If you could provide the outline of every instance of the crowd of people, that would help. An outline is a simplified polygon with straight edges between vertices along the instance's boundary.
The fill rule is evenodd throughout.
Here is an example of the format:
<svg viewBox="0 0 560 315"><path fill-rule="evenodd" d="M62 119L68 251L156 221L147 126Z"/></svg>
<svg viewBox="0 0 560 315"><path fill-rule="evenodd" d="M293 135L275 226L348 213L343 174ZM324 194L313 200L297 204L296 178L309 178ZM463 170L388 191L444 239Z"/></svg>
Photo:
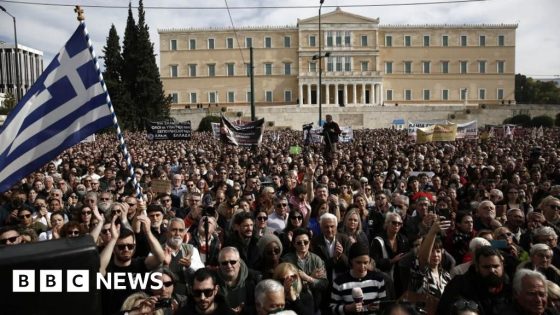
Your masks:
<svg viewBox="0 0 560 315"><path fill-rule="evenodd" d="M222 144L209 133L193 133L192 141L149 141L144 133L126 133L135 178L141 187L141 199L129 178L130 171L113 134L98 135L95 141L74 146L0 195L0 246L47 241L63 238L92 237L100 253L100 272L159 273L163 287L157 290L106 290L102 291L103 314L304 314L464 314L559 314L560 302L560 129L545 129L543 138L499 138L420 144L408 141L406 131L383 129L354 131L353 141L346 143L311 144L303 142L301 131L282 130L265 132L262 144L256 147L238 147ZM302 146L301 154L289 154L292 146Z"/></svg>

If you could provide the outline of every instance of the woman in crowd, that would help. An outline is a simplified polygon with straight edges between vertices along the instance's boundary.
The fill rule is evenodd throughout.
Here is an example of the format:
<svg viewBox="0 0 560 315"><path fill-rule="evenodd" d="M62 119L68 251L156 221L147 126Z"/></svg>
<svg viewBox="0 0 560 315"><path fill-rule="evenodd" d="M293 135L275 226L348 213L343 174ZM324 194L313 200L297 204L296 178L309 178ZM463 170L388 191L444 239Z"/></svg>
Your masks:
<svg viewBox="0 0 560 315"><path fill-rule="evenodd" d="M292 243L293 236L293 232L295 229L304 227L303 222L304 217L299 210L291 210L288 216L288 220L285 228L280 232L276 232L277 236L281 240L283 247L283 255L293 250Z"/></svg>
<svg viewBox="0 0 560 315"><path fill-rule="evenodd" d="M276 235L272 234L265 234L258 240L257 244L260 260L255 269L262 273L263 279L268 279L272 278L274 271L276 267L280 262L280 258L283 251L282 243Z"/></svg>
<svg viewBox="0 0 560 315"><path fill-rule="evenodd" d="M509 209L520 209L526 214L534 210L531 204L522 200L519 193L519 187L515 186L510 186L506 188L503 200L496 204L496 208L502 207L502 209L506 214Z"/></svg>
<svg viewBox="0 0 560 315"><path fill-rule="evenodd" d="M218 255L221 248L221 243L216 230L217 228L217 223L215 217L209 216L204 216L199 220L196 232L192 234L189 243L198 249L202 262L207 266L218 267ZM206 240L206 235L208 235L208 240Z"/></svg>
<svg viewBox="0 0 560 315"><path fill-rule="evenodd" d="M312 206L311 215L309 220L308 227L311 231L313 235L320 235L320 230L319 219L323 214L328 212L329 210L329 205L327 201L323 200L318 200L312 204Z"/></svg>
<svg viewBox="0 0 560 315"><path fill-rule="evenodd" d="M56 213L50 216L51 228L45 232L41 233L38 238L39 242L40 241L50 240L54 238L52 234L56 234L60 235L60 231L62 227L64 224L64 218L62 214L60 213Z"/></svg>
<svg viewBox="0 0 560 315"><path fill-rule="evenodd" d="M298 269L291 263L284 262L277 266L274 271L273 278L284 285L285 305L284 309L293 311L299 315L314 315L314 303L313 296L305 286L304 286L299 274Z"/></svg>
<svg viewBox="0 0 560 315"><path fill-rule="evenodd" d="M343 219L341 229L340 227L340 232L348 236L353 243L359 241L365 243L369 243L367 236L362 228L362 220L361 220L358 208L353 206L351 206L346 212Z"/></svg>
<svg viewBox="0 0 560 315"><path fill-rule="evenodd" d="M464 262L471 257L465 257L469 252L469 242L475 237L477 233L474 229L473 218L471 214L467 212L458 212L455 217L455 229L449 230L445 239L444 246L447 252L450 253L458 264Z"/></svg>

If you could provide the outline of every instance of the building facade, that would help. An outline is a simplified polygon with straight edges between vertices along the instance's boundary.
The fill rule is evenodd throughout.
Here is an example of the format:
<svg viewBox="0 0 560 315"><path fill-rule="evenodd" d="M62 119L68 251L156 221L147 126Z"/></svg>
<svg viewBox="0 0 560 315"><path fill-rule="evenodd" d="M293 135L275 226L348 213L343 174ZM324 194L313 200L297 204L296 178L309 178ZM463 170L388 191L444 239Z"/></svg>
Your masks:
<svg viewBox="0 0 560 315"><path fill-rule="evenodd" d="M172 95L175 108L197 108L216 105L221 106L246 105L250 104L249 47L253 47L255 98L256 105L282 105L317 106L319 94L324 106L371 106L409 104L413 105L436 104L501 104L514 102L515 72L515 25L380 25L379 20L361 16L338 9L321 16L321 36L319 40L319 16L297 21L297 26L275 27L223 28L197 29L160 29L160 72L166 93ZM319 82L319 68L322 69L321 91L317 94Z"/></svg>
<svg viewBox="0 0 560 315"><path fill-rule="evenodd" d="M19 85L19 92L20 98L25 94L43 72L43 52L18 44ZM15 96L16 86L16 52L15 45L12 44L0 43L0 93L9 93L13 96Z"/></svg>

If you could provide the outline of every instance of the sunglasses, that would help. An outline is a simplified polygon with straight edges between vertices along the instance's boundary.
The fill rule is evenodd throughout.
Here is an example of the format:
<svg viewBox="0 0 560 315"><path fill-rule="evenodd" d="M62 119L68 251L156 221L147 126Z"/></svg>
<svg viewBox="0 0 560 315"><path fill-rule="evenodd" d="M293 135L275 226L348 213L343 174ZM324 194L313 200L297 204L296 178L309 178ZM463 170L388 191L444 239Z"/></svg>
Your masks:
<svg viewBox="0 0 560 315"><path fill-rule="evenodd" d="M286 207L289 205L286 203L278 203L280 204L276 204L277 209L278 208L282 207Z"/></svg>
<svg viewBox="0 0 560 315"><path fill-rule="evenodd" d="M268 219L268 217L266 216L259 216L258 215L257 220L262 221L267 221Z"/></svg>
<svg viewBox="0 0 560 315"><path fill-rule="evenodd" d="M14 243L17 239L20 236L14 236L9 238L3 239L0 240L0 244L7 244L8 242L10 243Z"/></svg>
<svg viewBox="0 0 560 315"><path fill-rule="evenodd" d="M128 207L132 207L136 206L136 203L126 203L130 206Z"/></svg>
<svg viewBox="0 0 560 315"><path fill-rule="evenodd" d="M126 249L129 250L133 250L135 248L135 244L119 244L117 245L116 245L118 249L122 251Z"/></svg>
<svg viewBox="0 0 560 315"><path fill-rule="evenodd" d="M104 229L100 232L103 234L110 234L110 229Z"/></svg>
<svg viewBox="0 0 560 315"><path fill-rule="evenodd" d="M67 235L72 236L78 236L80 235L80 231L76 230L72 230L74 231L69 231L67 234Z"/></svg>
<svg viewBox="0 0 560 315"><path fill-rule="evenodd" d="M303 218L302 216L294 216L292 217L291 218L291 219L300 220L304 219Z"/></svg>
<svg viewBox="0 0 560 315"><path fill-rule="evenodd" d="M90 215L93 213L90 211L84 211L80 213L83 215Z"/></svg>
<svg viewBox="0 0 560 315"><path fill-rule="evenodd" d="M304 240L302 241L298 241L294 242L297 244L295 245L301 246L305 246L309 245L309 241L308 240Z"/></svg>
<svg viewBox="0 0 560 315"><path fill-rule="evenodd" d="M402 222L398 221L391 221L391 224L394 226L402 226L403 224Z"/></svg>
<svg viewBox="0 0 560 315"><path fill-rule="evenodd" d="M220 262L220 265L225 267L229 265L233 266L238 262L235 260L226 260L228 261L224 261Z"/></svg>
<svg viewBox="0 0 560 315"><path fill-rule="evenodd" d="M203 293L204 295L204 296L208 298L213 296L214 294L214 289L204 289L200 290L192 290L192 293L194 297L202 297Z"/></svg>
<svg viewBox="0 0 560 315"><path fill-rule="evenodd" d="M167 282L162 282L165 287L169 287L175 284L174 283L173 281L165 281Z"/></svg>
<svg viewBox="0 0 560 315"><path fill-rule="evenodd" d="M281 252L279 248L275 248L275 249L267 251L266 253L269 255L279 255Z"/></svg>
<svg viewBox="0 0 560 315"><path fill-rule="evenodd" d="M19 215L18 218L23 219L23 218L27 219L31 217L31 214L27 214L23 215Z"/></svg>
<svg viewBox="0 0 560 315"><path fill-rule="evenodd" d="M456 302L452 305L459 311L468 310L478 311L478 304L473 301L460 300Z"/></svg>

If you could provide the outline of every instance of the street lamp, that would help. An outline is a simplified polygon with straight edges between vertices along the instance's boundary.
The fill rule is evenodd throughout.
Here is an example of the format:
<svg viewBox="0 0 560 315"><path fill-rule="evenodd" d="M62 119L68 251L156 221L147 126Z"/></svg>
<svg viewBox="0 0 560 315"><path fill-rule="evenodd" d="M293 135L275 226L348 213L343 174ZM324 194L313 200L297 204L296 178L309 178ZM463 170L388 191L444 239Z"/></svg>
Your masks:
<svg viewBox="0 0 560 315"><path fill-rule="evenodd" d="M320 0L319 12L318 29L319 43L318 41L319 47L319 51L318 56L314 56L313 59L318 59L319 65L319 82L317 94L318 98L319 110L319 123L318 121L319 126L321 126L322 116L322 104L321 100L322 78L322 61L321 59L323 58L321 48L322 50L321 44L322 46L321 24L321 11L324 0Z"/></svg>
<svg viewBox="0 0 560 315"><path fill-rule="evenodd" d="M16 17L11 14L2 6L0 6L0 10L4 11L7 14L12 17L13 21L14 29L15 51L15 68L16 66L15 73L15 92L14 96L15 98L16 104L18 103L20 98L19 95L20 86L19 81L20 83L19 68L19 50L17 38Z"/></svg>

